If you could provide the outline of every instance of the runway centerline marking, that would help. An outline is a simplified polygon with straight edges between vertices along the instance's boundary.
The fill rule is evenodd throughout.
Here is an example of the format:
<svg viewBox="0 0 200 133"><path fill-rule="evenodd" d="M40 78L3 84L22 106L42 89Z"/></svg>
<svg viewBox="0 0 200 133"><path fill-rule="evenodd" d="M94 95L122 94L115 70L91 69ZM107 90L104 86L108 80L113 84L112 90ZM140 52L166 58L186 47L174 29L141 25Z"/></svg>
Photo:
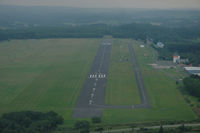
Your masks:
<svg viewBox="0 0 200 133"><path fill-rule="evenodd" d="M112 47L112 40L110 39L103 39L99 47L95 57L93 61L93 63L83 85L83 87L77 100L76 105L74 109L73 114L72 116L76 118L86 118L96 116L102 117L103 111L105 104L105 92L109 67L111 51ZM103 45L104 42L107 45Z"/></svg>
<svg viewBox="0 0 200 133"><path fill-rule="evenodd" d="M99 69L99 74L104 60L105 52L105 46L102 48L104 48L103 51L103 55L102 55L100 64Z"/></svg>

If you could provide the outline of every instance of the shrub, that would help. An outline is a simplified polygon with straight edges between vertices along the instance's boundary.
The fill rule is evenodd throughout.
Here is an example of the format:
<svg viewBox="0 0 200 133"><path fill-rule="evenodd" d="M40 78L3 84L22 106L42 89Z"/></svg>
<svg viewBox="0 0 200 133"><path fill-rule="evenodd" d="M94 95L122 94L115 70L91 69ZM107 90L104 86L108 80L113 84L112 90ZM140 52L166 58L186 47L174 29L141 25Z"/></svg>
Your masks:
<svg viewBox="0 0 200 133"><path fill-rule="evenodd" d="M99 117L93 117L92 119L92 123L100 123L101 122L101 118Z"/></svg>
<svg viewBox="0 0 200 133"><path fill-rule="evenodd" d="M90 127L90 123L88 121L84 120L82 121L77 121L74 126L75 129L89 129Z"/></svg>
<svg viewBox="0 0 200 133"><path fill-rule="evenodd" d="M28 133L26 132L33 133L41 133L51 131L56 129L58 125L63 123L63 118L56 113L51 111L46 113L30 111L24 111L20 112L14 112L3 114L1 118L0 119L0 132L5 133Z"/></svg>

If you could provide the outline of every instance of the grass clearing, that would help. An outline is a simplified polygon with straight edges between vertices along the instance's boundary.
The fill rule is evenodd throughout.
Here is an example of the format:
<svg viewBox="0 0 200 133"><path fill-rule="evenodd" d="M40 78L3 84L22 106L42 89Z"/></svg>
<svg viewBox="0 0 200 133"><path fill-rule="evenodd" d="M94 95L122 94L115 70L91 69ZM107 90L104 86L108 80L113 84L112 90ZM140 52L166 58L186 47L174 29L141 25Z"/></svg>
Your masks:
<svg viewBox="0 0 200 133"><path fill-rule="evenodd" d="M166 74L170 76L175 79L180 80L184 79L183 78L188 76L188 75L184 69L182 67L178 66L176 68L164 69L160 70L162 71Z"/></svg>
<svg viewBox="0 0 200 133"><path fill-rule="evenodd" d="M144 49L140 47L141 42L136 41L132 41L133 45L140 68L147 91L152 107L152 109L114 109L107 109L104 111L104 115L103 120L105 123L120 123L143 122L147 121L180 120L193 120L197 118L195 114L189 106L185 101L183 97L177 88L175 81L171 79L166 75L160 71L154 69L149 65L147 64L152 64L154 59L154 54L153 49L146 45Z"/></svg>
<svg viewBox="0 0 200 133"><path fill-rule="evenodd" d="M100 39L42 39L40 40L16 40L1 42L0 45L0 106L0 113L8 112L13 111L30 110L47 111L51 110L55 111L64 116L67 122L72 119L71 116L73 109L75 103L81 89L86 76L89 70L98 48L98 46L100 43Z"/></svg>
<svg viewBox="0 0 200 133"><path fill-rule="evenodd" d="M124 40L120 39L114 39L111 54L111 60L109 69L109 73L107 86L106 91L106 104L113 105L127 105L140 104L140 98L134 73L132 66L132 64L130 60L130 56L128 46L129 40L125 39Z"/></svg>
<svg viewBox="0 0 200 133"><path fill-rule="evenodd" d="M2 42L0 44L0 114L7 112L24 110L43 111L47 111L52 110L62 115L65 119L65 124L69 126L77 119L73 119L72 116L73 108L91 65L96 53L101 40L102 39L40 39L36 40L14 40ZM140 48L140 42L133 41L136 54L151 103L153 109L108 109L104 110L103 123L108 124L138 122L168 120L192 120L197 118L191 108L187 105L179 91L176 88L175 81L171 79L163 73L154 69L147 64L152 64L154 56L153 51L150 47ZM106 91L106 103L114 105L123 105L136 104L140 103L140 99L132 67L131 62L125 60L130 58L128 48L129 39L114 39L114 43L112 51L107 90Z"/></svg>

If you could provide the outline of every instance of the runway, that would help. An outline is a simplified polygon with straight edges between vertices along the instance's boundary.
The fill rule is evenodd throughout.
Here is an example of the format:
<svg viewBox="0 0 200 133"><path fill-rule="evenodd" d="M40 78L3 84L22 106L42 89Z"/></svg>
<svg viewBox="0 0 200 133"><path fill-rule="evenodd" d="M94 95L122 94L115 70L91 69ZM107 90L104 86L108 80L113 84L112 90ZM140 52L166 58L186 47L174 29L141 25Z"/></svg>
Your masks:
<svg viewBox="0 0 200 133"><path fill-rule="evenodd" d="M143 80L138 64L134 51L133 47L130 43L128 46L130 54L130 60L131 60L137 83L138 89L140 96L141 100L141 104L133 105L105 105L105 93L106 85L108 77L109 64L112 45L112 40L110 39L104 39L101 43L90 70L84 84L79 97L75 106L75 108L72 116L76 118L87 118L95 116L97 116L101 117L103 112L103 109L128 109L147 108L151 108L150 101L148 97L146 89Z"/></svg>
<svg viewBox="0 0 200 133"><path fill-rule="evenodd" d="M143 107L144 108L148 108L152 107L150 105L150 101L147 94L146 87L145 87L141 72L136 58L132 44L128 44L129 51L130 53L130 57L132 64L136 79L139 92L140 93L141 103L140 105L135 105L135 108L139 108Z"/></svg>
<svg viewBox="0 0 200 133"><path fill-rule="evenodd" d="M99 47L98 51L96 55L89 73L81 91L80 95L76 104L75 107L73 114L73 117L80 118L86 118L96 116L102 116L103 109L105 105L105 92L108 74L110 58L110 56L112 45L112 40L110 39L103 39Z"/></svg>
<svg viewBox="0 0 200 133"><path fill-rule="evenodd" d="M148 97L146 89L142 76L138 63L136 58L132 44L128 44L128 46L130 54L130 59L132 63L133 70L135 75L138 89L140 95L141 103L142 104L130 105L106 105L102 106L102 108L111 109L131 109L146 108L146 109L151 108L150 101Z"/></svg>

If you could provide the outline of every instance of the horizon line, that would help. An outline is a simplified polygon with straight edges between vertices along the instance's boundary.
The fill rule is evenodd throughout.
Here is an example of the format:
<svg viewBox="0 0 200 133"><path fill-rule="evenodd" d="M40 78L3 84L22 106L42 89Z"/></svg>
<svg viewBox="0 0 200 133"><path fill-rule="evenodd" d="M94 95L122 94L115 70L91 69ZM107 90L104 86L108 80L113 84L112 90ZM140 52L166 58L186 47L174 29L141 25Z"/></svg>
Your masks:
<svg viewBox="0 0 200 133"><path fill-rule="evenodd" d="M144 8L140 7L142 8L128 7L86 7L72 6L68 6L54 5L56 6L50 5L23 5L7 4L0 4L0 6L11 6L26 7L56 7L69 8L73 8L88 9L128 9L143 10L200 10L200 8L184 8L178 7L180 8L176 7L178 8Z"/></svg>

